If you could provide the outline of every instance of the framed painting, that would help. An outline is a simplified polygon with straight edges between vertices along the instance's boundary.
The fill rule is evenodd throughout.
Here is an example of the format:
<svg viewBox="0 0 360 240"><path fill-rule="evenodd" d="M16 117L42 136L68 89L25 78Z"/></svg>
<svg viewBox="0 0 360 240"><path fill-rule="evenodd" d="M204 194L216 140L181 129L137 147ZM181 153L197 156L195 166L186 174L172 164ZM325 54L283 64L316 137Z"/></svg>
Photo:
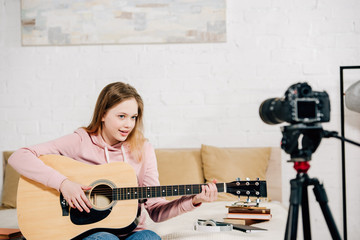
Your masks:
<svg viewBox="0 0 360 240"><path fill-rule="evenodd" d="M104 44L132 44L155 43L193 43L226 42L226 7L225 0L134 0L130 1L122 0L75 0L21 0L21 20L22 42L23 46L40 45L69 45Z"/></svg>

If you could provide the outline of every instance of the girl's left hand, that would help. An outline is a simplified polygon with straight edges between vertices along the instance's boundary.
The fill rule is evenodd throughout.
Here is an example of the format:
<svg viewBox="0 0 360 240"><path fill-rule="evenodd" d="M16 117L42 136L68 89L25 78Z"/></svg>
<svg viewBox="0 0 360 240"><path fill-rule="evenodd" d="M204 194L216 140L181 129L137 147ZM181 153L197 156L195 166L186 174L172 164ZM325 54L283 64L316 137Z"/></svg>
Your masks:
<svg viewBox="0 0 360 240"><path fill-rule="evenodd" d="M215 179L214 178L213 182L202 186L202 192L194 196L192 202L194 206L199 204L203 202L211 202L216 200L218 195L218 193L216 185L217 180Z"/></svg>

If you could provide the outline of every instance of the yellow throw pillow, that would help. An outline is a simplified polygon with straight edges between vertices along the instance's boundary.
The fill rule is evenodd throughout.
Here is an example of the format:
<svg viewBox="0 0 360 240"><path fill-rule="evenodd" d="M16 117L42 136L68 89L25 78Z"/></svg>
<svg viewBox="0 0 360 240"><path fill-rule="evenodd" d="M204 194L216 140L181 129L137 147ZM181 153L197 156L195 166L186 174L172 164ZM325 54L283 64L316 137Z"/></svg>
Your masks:
<svg viewBox="0 0 360 240"><path fill-rule="evenodd" d="M2 206L5 208L16 208L16 200L18 183L20 175L20 174L15 171L7 162L8 159L13 152L4 152L3 154L5 167L4 178L3 186L2 199Z"/></svg>
<svg viewBox="0 0 360 240"><path fill-rule="evenodd" d="M201 153L205 178L206 182L211 182L214 178L219 182L226 182L226 183L234 181L238 178L244 180L249 177L251 181L257 178L264 181L266 177L266 172L271 151L271 148L222 148L205 145L202 145L201 149ZM223 193L219 193L218 200L228 201L237 200L238 198L234 195Z"/></svg>
<svg viewBox="0 0 360 240"><path fill-rule="evenodd" d="M204 177L202 169L201 157L199 149L156 149L155 151L157 159L159 175L159 181L162 186L167 185L175 185L196 184L200 184L204 183ZM170 200L178 198L179 197L166 197Z"/></svg>

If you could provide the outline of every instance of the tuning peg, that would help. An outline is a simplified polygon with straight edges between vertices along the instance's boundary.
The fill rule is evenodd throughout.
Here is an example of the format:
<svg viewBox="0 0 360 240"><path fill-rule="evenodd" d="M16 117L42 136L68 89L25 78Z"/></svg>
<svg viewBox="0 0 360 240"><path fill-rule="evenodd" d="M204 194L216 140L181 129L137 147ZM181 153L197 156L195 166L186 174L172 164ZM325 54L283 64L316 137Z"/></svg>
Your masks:
<svg viewBox="0 0 360 240"><path fill-rule="evenodd" d="M246 181L250 181L250 177L249 179L247 176Z"/></svg>
<svg viewBox="0 0 360 240"><path fill-rule="evenodd" d="M239 177L234 180L238 181L241 181L241 179Z"/></svg>

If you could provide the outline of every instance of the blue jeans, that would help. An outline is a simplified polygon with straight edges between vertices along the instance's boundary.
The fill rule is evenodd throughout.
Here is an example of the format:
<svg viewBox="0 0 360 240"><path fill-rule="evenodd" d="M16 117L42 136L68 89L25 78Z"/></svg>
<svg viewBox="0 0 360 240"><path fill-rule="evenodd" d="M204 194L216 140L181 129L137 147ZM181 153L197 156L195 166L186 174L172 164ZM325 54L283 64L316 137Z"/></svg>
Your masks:
<svg viewBox="0 0 360 240"><path fill-rule="evenodd" d="M158 235L154 232L150 230L143 230L141 231L135 232L130 235L130 236L120 239L133 240L161 240L160 236ZM83 239L84 240L119 240L119 236L118 238L116 235L106 232L98 232L96 233L91 235Z"/></svg>

